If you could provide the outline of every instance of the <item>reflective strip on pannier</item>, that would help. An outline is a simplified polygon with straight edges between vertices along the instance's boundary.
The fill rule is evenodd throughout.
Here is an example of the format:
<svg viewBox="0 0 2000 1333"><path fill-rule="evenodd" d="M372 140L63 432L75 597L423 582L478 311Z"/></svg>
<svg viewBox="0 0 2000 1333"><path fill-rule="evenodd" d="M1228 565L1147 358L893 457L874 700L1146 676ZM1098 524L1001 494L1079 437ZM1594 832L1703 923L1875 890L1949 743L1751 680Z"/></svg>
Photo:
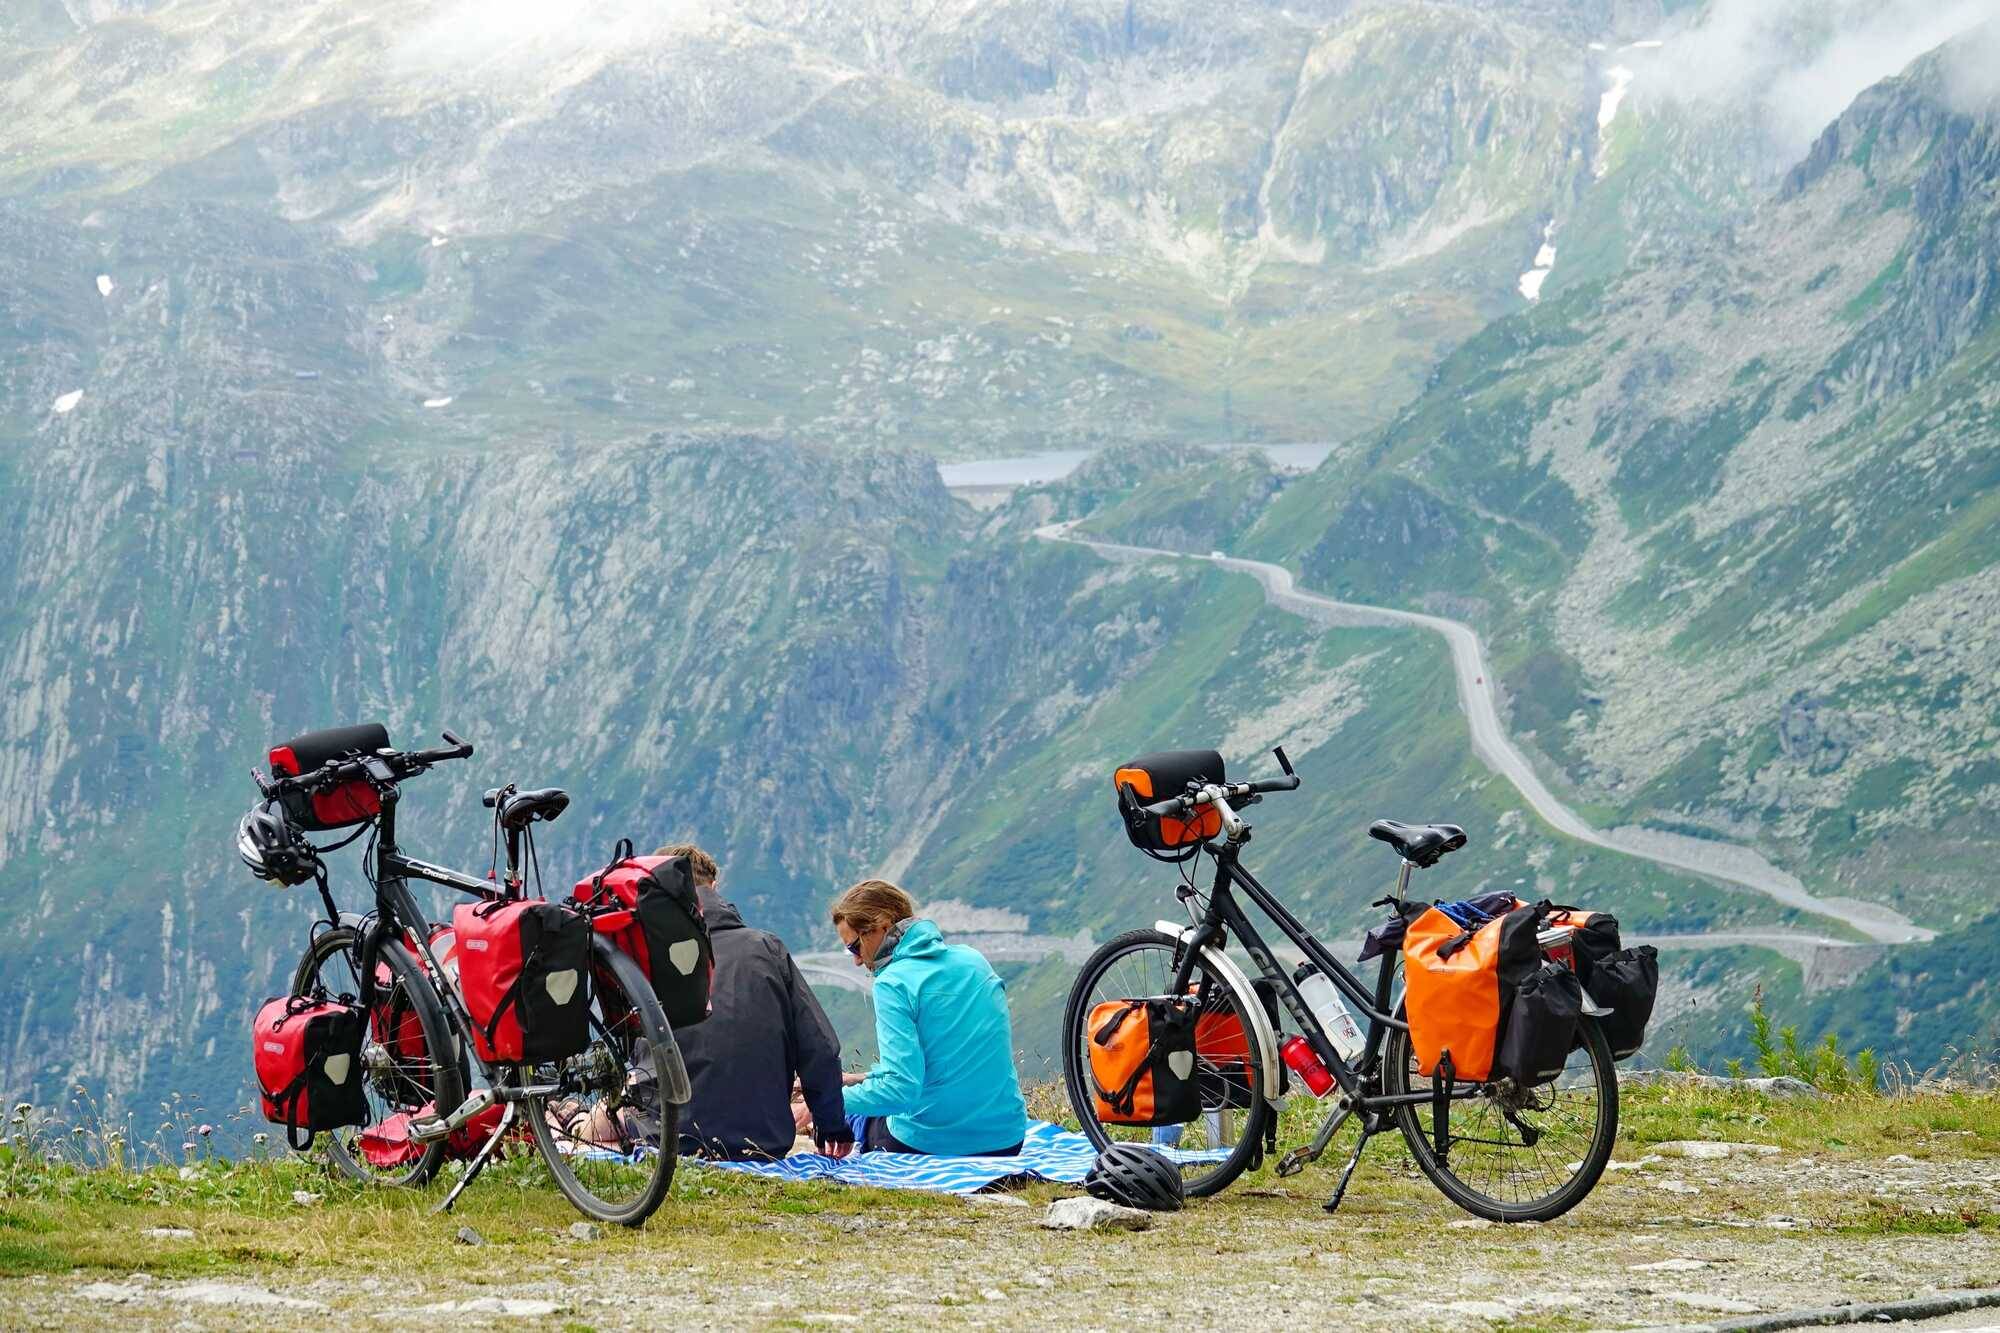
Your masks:
<svg viewBox="0 0 2000 1333"><path fill-rule="evenodd" d="M1109 1000L1093 1007L1086 1027L1095 1111L1101 1123L1146 1126L1183 1124L1195 1119L1203 1107L1196 1068L1197 1012L1192 1001L1162 998Z"/></svg>
<svg viewBox="0 0 2000 1333"><path fill-rule="evenodd" d="M474 1047L483 1061L506 1063L536 1063L559 1060L580 1053L589 1043L591 929L587 919L565 905L536 900L506 900L456 906L453 921L462 994L474 1028Z"/></svg>
<svg viewBox="0 0 2000 1333"><path fill-rule="evenodd" d="M305 733L271 749L268 756L274 775L295 776L311 771L335 759L372 753L389 747L387 729L378 722ZM355 780L325 792L287 794L279 798L292 822L310 831L325 831L358 824L380 813L380 801L374 786L364 780Z"/></svg>
<svg viewBox="0 0 2000 1333"><path fill-rule="evenodd" d="M253 1065L259 1086L261 1109L265 1119L285 1127L290 1145L301 1151L310 1146L315 1131L365 1123L368 1117L361 1054L366 1019L360 1007L345 1002L307 996L269 998L260 1008L253 1023Z"/></svg>
<svg viewBox="0 0 2000 1333"><path fill-rule="evenodd" d="M686 857L618 856L603 871L574 885L573 899L582 903L615 904L632 911L630 923L607 932L614 944L634 960L647 976L671 1028L683 1028L702 1022L710 1013L714 961L712 943Z"/></svg>
<svg viewBox="0 0 2000 1333"><path fill-rule="evenodd" d="M1452 1077L1477 1083L1491 1076L1501 1024L1517 989L1542 963L1536 936L1537 909L1524 906L1471 929L1463 928L1433 906L1409 925L1403 941L1407 1018L1419 1072L1429 1077L1449 1052Z"/></svg>

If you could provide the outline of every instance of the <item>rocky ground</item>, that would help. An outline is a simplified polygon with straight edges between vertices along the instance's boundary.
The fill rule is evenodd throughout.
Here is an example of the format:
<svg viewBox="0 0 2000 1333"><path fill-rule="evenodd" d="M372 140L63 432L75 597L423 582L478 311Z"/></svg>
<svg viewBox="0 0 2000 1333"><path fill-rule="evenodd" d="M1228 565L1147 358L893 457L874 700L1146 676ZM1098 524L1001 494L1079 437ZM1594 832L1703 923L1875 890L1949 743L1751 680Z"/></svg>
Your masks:
<svg viewBox="0 0 2000 1333"><path fill-rule="evenodd" d="M1989 1097L1858 1098L1795 1103L1705 1088L1632 1089L1612 1168L1586 1204L1554 1223L1504 1228L1458 1213L1410 1169L1397 1141L1378 1141L1337 1217L1318 1207L1332 1177L1322 1170L1282 1184L1260 1176L1137 1233L1051 1231L1040 1225L1050 1202L1072 1192L1044 1185L997 1199L964 1200L770 1184L689 1167L677 1175L675 1196L644 1231L579 1236L559 1199L525 1171L480 1182L451 1222L429 1216L426 1198L366 1199L322 1185L323 1199L299 1205L280 1192L236 1202L215 1198L208 1167L192 1183L158 1172L116 1204L90 1201L91 1188L13 1183L0 1200L0 1323L12 1328L319 1326L466 1316L555 1329L830 1324L1120 1327L1141 1320L1239 1326L1337 1317L1346 1326L1569 1328L1713 1324L1806 1307L1889 1301L1992 1285L2000 1267L2000 1103ZM1999 1312L1958 1316L1954 1328L2000 1323ZM236 1168L276 1176L308 1167ZM461 1225L473 1228L479 1244L453 1240Z"/></svg>

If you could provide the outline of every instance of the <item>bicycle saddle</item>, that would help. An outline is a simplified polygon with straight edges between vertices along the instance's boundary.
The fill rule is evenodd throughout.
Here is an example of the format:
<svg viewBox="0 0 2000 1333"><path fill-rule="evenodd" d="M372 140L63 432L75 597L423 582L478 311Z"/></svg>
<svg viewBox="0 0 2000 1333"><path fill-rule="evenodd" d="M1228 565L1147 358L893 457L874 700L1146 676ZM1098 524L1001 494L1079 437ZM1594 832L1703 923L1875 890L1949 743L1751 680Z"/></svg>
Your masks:
<svg viewBox="0 0 2000 1333"><path fill-rule="evenodd" d="M518 792L506 798L500 810L500 822L504 828L522 829L535 820L553 821L562 814L570 802L569 794L559 789L549 788Z"/></svg>
<svg viewBox="0 0 2000 1333"><path fill-rule="evenodd" d="M1372 823L1367 831L1370 837L1390 844L1403 858L1419 868L1431 867L1444 855L1466 845L1467 835L1459 826L1447 824L1409 825L1385 819Z"/></svg>

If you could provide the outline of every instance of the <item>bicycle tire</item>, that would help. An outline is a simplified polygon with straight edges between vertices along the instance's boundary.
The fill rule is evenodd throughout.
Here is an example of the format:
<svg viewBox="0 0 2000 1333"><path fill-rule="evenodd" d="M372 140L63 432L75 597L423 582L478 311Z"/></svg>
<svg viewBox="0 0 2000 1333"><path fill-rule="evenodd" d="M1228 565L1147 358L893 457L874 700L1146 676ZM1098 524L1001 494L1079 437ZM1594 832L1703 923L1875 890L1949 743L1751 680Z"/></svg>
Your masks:
<svg viewBox="0 0 2000 1333"><path fill-rule="evenodd" d="M370 1017L369 1046L380 1046L385 1032L401 1032L405 1012L416 1020L427 1061L389 1057L363 1061L371 1084L370 1105L381 1112L377 1120L395 1112L414 1112L426 1100L448 1113L464 1100L468 1080L464 1059L422 964L403 947L389 947L377 961L389 969L389 988L379 989ZM423 1145L418 1157L387 1173L368 1164L353 1141L364 1126L324 1132L329 1160L342 1175L364 1184L394 1188L419 1188L434 1178L445 1158L447 1146L443 1141ZM351 927L338 927L322 932L303 955L293 981L292 994L302 994L314 987L328 961L340 956L352 960L360 938ZM358 974L348 985L324 987L331 993L358 991ZM437 1051L453 1051L455 1058L436 1060ZM429 1068L412 1068L420 1062Z"/></svg>
<svg viewBox="0 0 2000 1333"><path fill-rule="evenodd" d="M550 1096L528 1097L523 1108L537 1145L561 1192L585 1215L600 1222L631 1227L642 1226L666 1197L677 1163L679 1106L666 1093L675 1083L669 1060L677 1067L680 1059L669 1024L649 981L631 958L600 936L593 938L593 1027L608 1052L616 1039L625 1043L617 1076L619 1089L629 1088L631 1072L649 1067L658 1095L659 1141L651 1156L651 1173L635 1197L621 1202L602 1198L577 1172L572 1154L578 1148L577 1138L569 1137L570 1152L565 1151L550 1122ZM590 1058L590 1051L563 1064L566 1071L575 1069ZM643 1037L650 1047L645 1055L633 1057L637 1037ZM637 1030L628 1037L623 1035L634 1025ZM614 1104L610 1118L619 1118ZM564 1072L565 1086L572 1075Z"/></svg>
<svg viewBox="0 0 2000 1333"><path fill-rule="evenodd" d="M1065 1088L1080 1129L1100 1152L1118 1139L1097 1120L1088 1067L1086 1026L1091 1005L1109 996L1095 993L1123 962L1148 951L1164 954L1163 967L1128 970L1119 980L1158 976L1154 984L1163 991L1183 946L1176 937L1154 929L1137 929L1118 936L1098 948L1080 968L1066 1004L1063 1034ZM1241 993L1222 975L1197 964L1196 975L1223 987L1246 1040L1245 1075L1252 1093L1242 1111L1243 1123L1228 1156L1207 1171L1190 1171L1187 1162L1181 1162L1184 1192L1190 1197L1206 1197L1224 1189L1261 1158L1266 1123L1273 1110L1262 1094L1262 1056L1255 1028L1249 1019L1258 997Z"/></svg>
<svg viewBox="0 0 2000 1333"><path fill-rule="evenodd" d="M1582 1201L1597 1184L1614 1149L1618 1116L1618 1085L1611 1050L1594 1018L1581 1019L1582 1042L1578 1049L1586 1056L1597 1109L1587 1148L1577 1161L1561 1163L1567 1175L1553 1191L1531 1198L1503 1199L1473 1186L1458 1175L1447 1161L1439 1162L1431 1134L1423 1123L1429 1108L1407 1105L1397 1108L1396 1119L1417 1166L1448 1199L1471 1214L1497 1222L1545 1222L1562 1215ZM1417 1085L1407 1031L1393 1028L1384 1047L1383 1089L1391 1095L1424 1090ZM1540 1143L1511 1145L1538 1155L1537 1168L1546 1180L1551 1157L1568 1157L1560 1141L1552 1153L1542 1153ZM1549 1115L1549 1111L1517 1107L1517 1114L1532 1119ZM1549 1086L1552 1109L1565 1079ZM1453 1111L1478 1102L1455 1101ZM1484 1102L1497 1108L1500 1103L1489 1097Z"/></svg>

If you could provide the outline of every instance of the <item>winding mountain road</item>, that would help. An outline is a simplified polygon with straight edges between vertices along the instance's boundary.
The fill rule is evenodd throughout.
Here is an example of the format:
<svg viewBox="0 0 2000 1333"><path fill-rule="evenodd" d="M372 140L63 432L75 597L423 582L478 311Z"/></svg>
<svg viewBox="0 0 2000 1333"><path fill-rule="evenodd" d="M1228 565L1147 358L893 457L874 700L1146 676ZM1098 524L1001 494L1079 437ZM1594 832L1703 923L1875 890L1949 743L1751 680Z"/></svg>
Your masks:
<svg viewBox="0 0 2000 1333"><path fill-rule="evenodd" d="M1877 904L1812 896L1797 878L1777 868L1751 849L1650 831L1600 830L1592 827L1550 792L1521 751L1509 740L1498 713L1492 681L1477 634L1466 624L1437 616L1337 600L1297 590L1291 572L1275 564L1212 553L1208 556L1090 540L1069 535L1070 522L1036 529L1035 537L1083 546L1112 560L1197 559L1255 577L1271 604L1326 627L1413 626L1441 634L1451 649L1460 704L1468 722L1474 754L1488 767L1511 783L1540 817L1560 833L1598 847L1753 890L1787 906L1839 921L1880 944L1930 940L1936 934Z"/></svg>

